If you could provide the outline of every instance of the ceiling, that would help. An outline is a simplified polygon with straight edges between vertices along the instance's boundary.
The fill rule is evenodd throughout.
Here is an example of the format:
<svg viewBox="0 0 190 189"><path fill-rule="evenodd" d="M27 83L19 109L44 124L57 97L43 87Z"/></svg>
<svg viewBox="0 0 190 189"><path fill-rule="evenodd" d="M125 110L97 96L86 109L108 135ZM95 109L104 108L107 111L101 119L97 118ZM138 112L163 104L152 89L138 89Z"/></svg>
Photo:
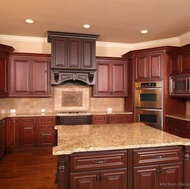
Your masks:
<svg viewBox="0 0 190 189"><path fill-rule="evenodd" d="M190 0L29 0L1 0L0 13L0 35L13 35L22 36L47 37L47 31L57 31L79 33L83 33L96 34L100 35L97 41L125 43L135 43L156 40L177 37L190 31ZM34 24L28 24L24 22L26 18L34 19ZM140 30L145 29L149 30L149 34L140 34ZM81 26L84 24L90 24L92 28L85 29Z"/></svg>

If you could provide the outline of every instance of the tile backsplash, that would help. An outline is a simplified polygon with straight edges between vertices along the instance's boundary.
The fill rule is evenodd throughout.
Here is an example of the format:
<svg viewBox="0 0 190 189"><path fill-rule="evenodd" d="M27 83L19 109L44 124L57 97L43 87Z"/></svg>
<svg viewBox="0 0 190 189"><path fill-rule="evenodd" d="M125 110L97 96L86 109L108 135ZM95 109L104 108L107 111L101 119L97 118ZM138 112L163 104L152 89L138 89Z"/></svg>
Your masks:
<svg viewBox="0 0 190 189"><path fill-rule="evenodd" d="M0 101L0 112L5 113L10 113L11 108L12 109L16 109L16 113L37 113L41 112L41 109L45 109L46 112L65 111L74 111L81 110L79 111L100 112L107 112L107 108L112 108L112 111L124 111L124 98L96 98L92 97L92 87L90 86L59 86L57 87L52 87L52 96L49 98L1 98Z"/></svg>

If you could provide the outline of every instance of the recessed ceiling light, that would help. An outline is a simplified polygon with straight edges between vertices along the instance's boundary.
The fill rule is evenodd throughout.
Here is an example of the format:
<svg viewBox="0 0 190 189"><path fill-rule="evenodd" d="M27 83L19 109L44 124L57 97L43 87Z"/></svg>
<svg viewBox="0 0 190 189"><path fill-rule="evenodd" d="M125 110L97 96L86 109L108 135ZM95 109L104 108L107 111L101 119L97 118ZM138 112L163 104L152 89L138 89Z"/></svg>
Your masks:
<svg viewBox="0 0 190 189"><path fill-rule="evenodd" d="M83 27L84 28L88 29L89 27L90 29L90 25L88 24L84 24Z"/></svg>
<svg viewBox="0 0 190 189"><path fill-rule="evenodd" d="M141 30L141 34L145 34L148 33L148 30Z"/></svg>
<svg viewBox="0 0 190 189"><path fill-rule="evenodd" d="M31 19L26 19L25 22L31 24L35 22Z"/></svg>

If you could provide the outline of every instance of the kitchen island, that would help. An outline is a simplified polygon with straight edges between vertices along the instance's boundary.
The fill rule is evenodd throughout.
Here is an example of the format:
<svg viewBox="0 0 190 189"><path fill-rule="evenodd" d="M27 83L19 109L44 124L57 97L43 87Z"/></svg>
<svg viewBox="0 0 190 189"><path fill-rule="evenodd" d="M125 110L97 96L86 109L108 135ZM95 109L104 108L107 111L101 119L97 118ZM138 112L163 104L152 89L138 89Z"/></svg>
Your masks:
<svg viewBox="0 0 190 189"><path fill-rule="evenodd" d="M190 188L190 139L181 138L145 125L142 123L130 123L126 124L104 124L94 125L56 126L58 134L58 145L53 148L53 155L58 155L58 189L102 189L123 189L140 188L144 189L163 188L184 188Z"/></svg>

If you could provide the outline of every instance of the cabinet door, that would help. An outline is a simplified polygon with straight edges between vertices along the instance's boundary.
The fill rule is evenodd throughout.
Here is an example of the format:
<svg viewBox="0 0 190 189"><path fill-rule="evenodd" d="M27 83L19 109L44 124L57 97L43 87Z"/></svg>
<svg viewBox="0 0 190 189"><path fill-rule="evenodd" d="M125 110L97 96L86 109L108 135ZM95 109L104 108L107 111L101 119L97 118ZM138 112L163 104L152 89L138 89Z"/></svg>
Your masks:
<svg viewBox="0 0 190 189"><path fill-rule="evenodd" d="M190 54L189 49L188 51L181 54L181 74L189 74L190 72L190 63L189 65L190 59Z"/></svg>
<svg viewBox="0 0 190 189"><path fill-rule="evenodd" d="M148 67L149 73L149 79L155 80L159 80L162 79L162 74L163 70L161 69L163 69L162 65L163 59L163 55L160 53L155 53L157 52L149 54L149 69Z"/></svg>
<svg viewBox="0 0 190 189"><path fill-rule="evenodd" d="M12 80L11 81L12 85L11 90L12 88L11 94L12 96L23 95L27 95L32 93L32 87L31 79L30 79L32 75L31 70L30 58L29 57L25 57L17 56L19 57L14 57L12 60L11 66L12 66L11 72L11 76Z"/></svg>
<svg viewBox="0 0 190 189"><path fill-rule="evenodd" d="M5 137L5 121L3 120L1 121L0 122L0 159L4 156L5 152L5 142L6 144Z"/></svg>
<svg viewBox="0 0 190 189"><path fill-rule="evenodd" d="M73 69L77 69L81 68L81 39L77 38L69 38L68 41L68 68Z"/></svg>
<svg viewBox="0 0 190 189"><path fill-rule="evenodd" d="M99 171L91 171L89 172L85 172L71 173L70 176L70 189L80 189L78 188L83 189L100 189L99 184Z"/></svg>
<svg viewBox="0 0 190 189"><path fill-rule="evenodd" d="M106 170L100 171L99 179L101 184L101 189L126 189L127 187L127 169L119 169L115 170L109 169L111 170Z"/></svg>
<svg viewBox="0 0 190 189"><path fill-rule="evenodd" d="M158 177L158 167L157 165L153 165L151 166L135 167L134 170L134 189L157 189L159 188Z"/></svg>
<svg viewBox="0 0 190 189"><path fill-rule="evenodd" d="M53 68L67 68L68 66L68 60L67 62L68 56L68 39L63 37L55 37L57 38L52 38L52 63L51 63Z"/></svg>
<svg viewBox="0 0 190 189"><path fill-rule="evenodd" d="M7 118L6 127L6 146L7 150L12 150L10 149L18 148L20 145L20 140L19 142L20 136L19 138L20 132L19 134L19 129L20 121L19 123L20 118L16 117L9 117L11 118Z"/></svg>
<svg viewBox="0 0 190 189"><path fill-rule="evenodd" d="M145 54L141 54L139 55L135 55L134 59L135 61L135 79L136 81L140 81L147 80L148 76L148 56Z"/></svg>
<svg viewBox="0 0 190 189"><path fill-rule="evenodd" d="M180 57L177 55L173 55L169 57L169 64L170 76L175 75L179 75L181 71L180 65L181 65L180 61Z"/></svg>
<svg viewBox="0 0 190 189"><path fill-rule="evenodd" d="M0 52L0 97L6 97L8 94L8 65L7 56L3 53Z"/></svg>
<svg viewBox="0 0 190 189"><path fill-rule="evenodd" d="M21 119L20 129L21 141L21 146L24 147L35 147L36 145L36 117L24 117L22 118Z"/></svg>
<svg viewBox="0 0 190 189"><path fill-rule="evenodd" d="M47 57L41 58L35 58L35 57L31 59L32 73L32 78L31 76L32 82L32 95L46 96L50 96L50 61Z"/></svg>
<svg viewBox="0 0 190 189"><path fill-rule="evenodd" d="M183 183L182 174L183 176L182 169L183 171L182 167L182 163L177 163L175 164L162 165L159 167L159 171L160 183L161 188L173 188L180 189L183 187L179 185L182 183ZM171 184L171 186L166 186L166 184Z"/></svg>
<svg viewBox="0 0 190 189"><path fill-rule="evenodd" d="M97 78L96 85L94 87L95 91L94 89L94 95L97 96L105 96L110 95L110 84L111 80L110 73L110 67L111 65L107 63L98 63L97 66Z"/></svg>
<svg viewBox="0 0 190 189"><path fill-rule="evenodd" d="M82 42L82 68L87 69L96 69L95 56L95 45L96 41L93 39L83 39Z"/></svg>
<svg viewBox="0 0 190 189"><path fill-rule="evenodd" d="M126 78L127 72L127 64L125 63L113 63L111 68L111 72L113 72L109 75L111 75L110 81L111 79L110 85L111 91L110 91L113 96L126 96L127 94L127 76Z"/></svg>
<svg viewBox="0 0 190 189"><path fill-rule="evenodd" d="M108 121L108 116L106 115L92 115L92 123L95 124L106 124Z"/></svg>

